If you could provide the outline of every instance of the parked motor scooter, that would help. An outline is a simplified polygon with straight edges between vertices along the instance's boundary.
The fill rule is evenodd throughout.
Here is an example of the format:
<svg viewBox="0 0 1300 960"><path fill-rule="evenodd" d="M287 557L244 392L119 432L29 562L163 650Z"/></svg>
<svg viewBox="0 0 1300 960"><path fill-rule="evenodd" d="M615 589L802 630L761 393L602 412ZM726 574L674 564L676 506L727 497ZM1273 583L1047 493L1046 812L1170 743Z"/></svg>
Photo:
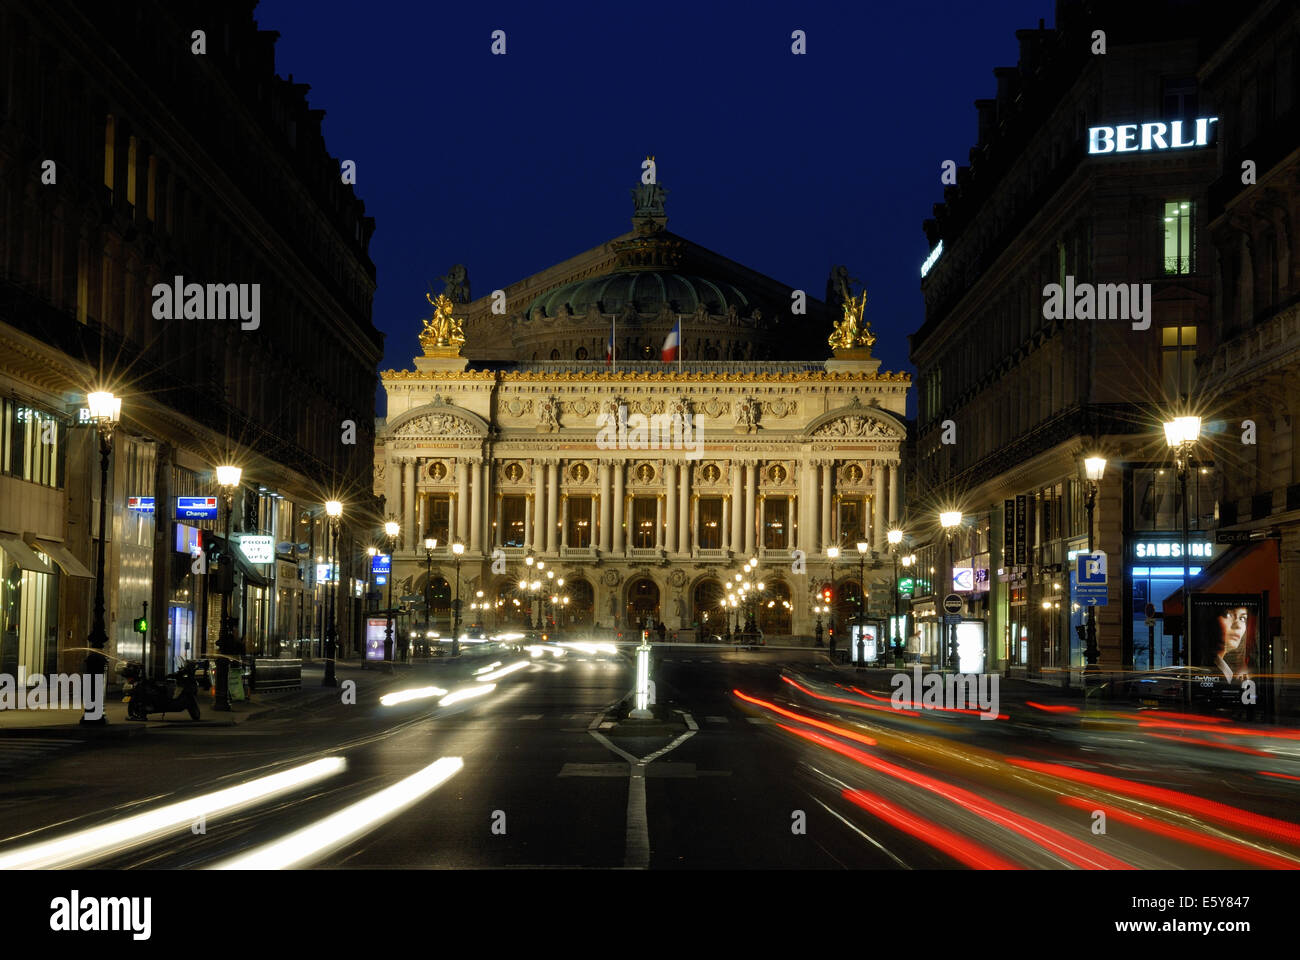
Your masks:
<svg viewBox="0 0 1300 960"><path fill-rule="evenodd" d="M128 663L122 670L123 677L128 681L125 692L129 698L127 714L130 720L147 720L148 713L164 713L173 711L186 710L192 720L198 720L200 716L195 675L197 662L191 661L180 666L176 672L167 675L164 681L160 682L144 676L142 665L138 663Z"/></svg>

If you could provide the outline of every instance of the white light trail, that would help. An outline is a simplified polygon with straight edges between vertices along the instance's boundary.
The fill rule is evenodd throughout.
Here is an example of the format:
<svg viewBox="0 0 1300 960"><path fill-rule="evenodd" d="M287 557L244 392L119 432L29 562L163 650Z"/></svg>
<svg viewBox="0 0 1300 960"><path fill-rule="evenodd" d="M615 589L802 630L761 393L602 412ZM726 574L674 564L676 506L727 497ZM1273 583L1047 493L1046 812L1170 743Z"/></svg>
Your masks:
<svg viewBox="0 0 1300 960"><path fill-rule="evenodd" d="M518 661L493 672L484 674L475 678L479 682L494 681L530 665L531 661Z"/></svg>
<svg viewBox="0 0 1300 960"><path fill-rule="evenodd" d="M466 688L453 692L442 698L439 702L439 706L446 706L464 700L487 694L496 688L494 683L489 683L483 686L471 688Z"/></svg>
<svg viewBox="0 0 1300 960"><path fill-rule="evenodd" d="M390 706L410 701L441 696L447 694L446 690L435 686L419 687L387 694L380 698L380 703L385 706Z"/></svg>

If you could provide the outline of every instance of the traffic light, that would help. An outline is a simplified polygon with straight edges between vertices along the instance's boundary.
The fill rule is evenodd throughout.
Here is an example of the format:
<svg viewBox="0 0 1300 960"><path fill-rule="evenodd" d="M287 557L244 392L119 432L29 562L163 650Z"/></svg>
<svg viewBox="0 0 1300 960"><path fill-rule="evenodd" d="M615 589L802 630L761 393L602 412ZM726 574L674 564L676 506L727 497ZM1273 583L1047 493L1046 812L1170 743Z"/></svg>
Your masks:
<svg viewBox="0 0 1300 960"><path fill-rule="evenodd" d="M828 587L824 587L822 594L822 600L826 603L830 603L832 599L832 590Z"/></svg>
<svg viewBox="0 0 1300 960"><path fill-rule="evenodd" d="M137 618L133 621L133 628L135 632L143 634L147 632L147 619L143 617Z"/></svg>

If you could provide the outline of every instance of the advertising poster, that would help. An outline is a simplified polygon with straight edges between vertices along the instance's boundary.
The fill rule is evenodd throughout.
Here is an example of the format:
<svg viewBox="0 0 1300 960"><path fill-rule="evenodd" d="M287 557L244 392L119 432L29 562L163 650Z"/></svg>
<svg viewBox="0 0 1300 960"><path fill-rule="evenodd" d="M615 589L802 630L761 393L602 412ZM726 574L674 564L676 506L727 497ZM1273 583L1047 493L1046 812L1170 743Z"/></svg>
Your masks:
<svg viewBox="0 0 1300 960"><path fill-rule="evenodd" d="M368 618L366 625L366 661L384 662L384 644L387 622L385 618ZM394 625L394 646L396 646L396 625Z"/></svg>
<svg viewBox="0 0 1300 960"><path fill-rule="evenodd" d="M1217 669L1229 682L1240 683L1244 678L1257 676L1260 672L1259 661L1261 630L1262 595L1201 594L1193 593L1190 598L1190 635L1191 665Z"/></svg>

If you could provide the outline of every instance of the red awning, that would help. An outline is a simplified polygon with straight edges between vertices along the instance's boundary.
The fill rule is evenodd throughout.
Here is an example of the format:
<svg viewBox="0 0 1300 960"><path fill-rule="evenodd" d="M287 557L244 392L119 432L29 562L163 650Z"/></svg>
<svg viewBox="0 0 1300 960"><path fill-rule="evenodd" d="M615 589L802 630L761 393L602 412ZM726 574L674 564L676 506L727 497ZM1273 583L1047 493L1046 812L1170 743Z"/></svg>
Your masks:
<svg viewBox="0 0 1300 960"><path fill-rule="evenodd" d="M1259 594L1265 591L1269 592L1269 618L1281 618L1279 578L1278 541L1266 540L1232 548L1206 566L1192 584L1193 591L1197 593L1230 594ZM1183 597L1181 588L1165 598L1162 607L1165 616L1181 617L1183 613Z"/></svg>

